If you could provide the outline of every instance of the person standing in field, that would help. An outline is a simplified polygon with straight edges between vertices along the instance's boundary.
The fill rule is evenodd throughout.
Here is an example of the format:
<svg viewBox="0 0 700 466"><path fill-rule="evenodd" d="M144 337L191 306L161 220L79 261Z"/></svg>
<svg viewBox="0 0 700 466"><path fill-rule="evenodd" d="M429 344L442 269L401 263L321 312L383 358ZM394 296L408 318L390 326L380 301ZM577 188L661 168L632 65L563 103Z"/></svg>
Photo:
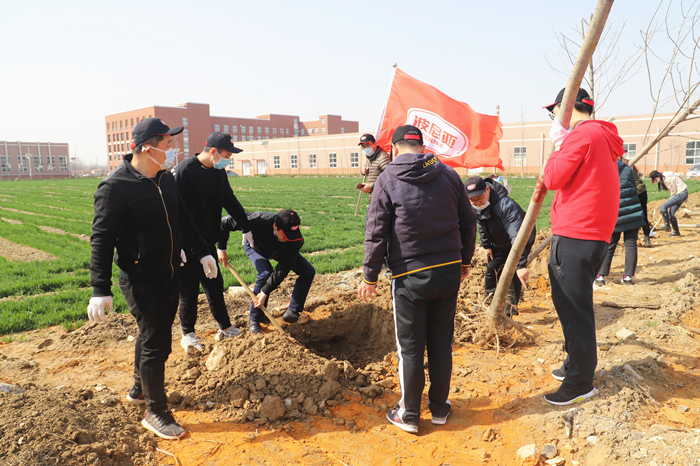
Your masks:
<svg viewBox="0 0 700 466"><path fill-rule="evenodd" d="M680 236L678 224L675 214L680 207L688 198L687 186L679 176L674 174L664 175L654 169L649 175L653 184L658 182L658 191L665 190L670 192L670 199L661 205L660 209L665 225L659 229L669 230L673 227L673 231L669 234L672 236Z"/></svg>
<svg viewBox="0 0 700 466"><path fill-rule="evenodd" d="M257 272L257 278L254 290L257 298L251 303L249 323L250 333L263 333L259 323L265 323L270 321L259 308L266 303L268 296L280 286L291 270L298 275L293 290L289 306L282 317L286 323L296 323L303 311L306 299L315 275L315 269L299 252L304 243L300 228L300 219L296 211L284 209L278 212L257 212L249 213L247 218L255 238L255 244L244 244L245 251ZM228 216L222 219L218 247L218 259L224 265L228 264L227 243L230 231L242 229L234 217ZM278 261L276 266L273 270L270 260Z"/></svg>
<svg viewBox="0 0 700 466"><path fill-rule="evenodd" d="M644 235L644 247L652 247L650 240L651 229L648 218L648 195L646 186L640 175L636 165L632 165L631 168L635 182L637 194L641 207L644 224L642 228ZM629 166L629 160L623 157L622 161Z"/></svg>
<svg viewBox="0 0 700 466"><path fill-rule="evenodd" d="M377 178L386 168L390 161L389 155L378 146L373 135L368 133L363 135L360 139L359 145L366 157L366 161L365 165L361 170L361 174L366 177L365 182L358 185L358 189L362 192L369 194L371 203L372 192Z"/></svg>
<svg viewBox="0 0 700 466"><path fill-rule="evenodd" d="M393 161L377 179L368 215L365 240L364 277L358 288L359 297L365 301L376 296L376 283L386 256L392 275L392 293L401 397L395 408L388 411L387 418L392 424L410 433L418 433L422 393L425 385L424 354L427 346L430 386L428 395L433 424L444 425L452 409L448 398L452 369L452 344L457 298L461 280L469 276L476 236L476 218L463 183L454 169L440 162L436 155L424 153L422 132L412 125L397 127L392 136Z"/></svg>
<svg viewBox="0 0 700 466"><path fill-rule="evenodd" d="M134 384L127 396L127 401L147 406L142 425L162 438L175 439L182 437L186 432L175 420L168 408L164 385L165 363L171 351L172 334L171 329L177 311L180 279L180 252L184 240L201 264L207 277L213 280L217 275L216 261L210 253L193 220L187 211L170 170L177 158L172 147L172 135L179 134L184 128L170 128L159 118L148 118L139 122L133 131L132 154L126 155L122 164L99 184L94 196L94 216L91 240L92 249L90 269L93 290L87 311L90 321L101 322L105 320L105 310L112 311L112 258L119 269L119 286L139 327L139 333L135 343Z"/></svg>
<svg viewBox="0 0 700 466"><path fill-rule="evenodd" d="M552 372L552 377L563 382L556 392L545 395L545 401L555 405L569 405L594 395L593 379L597 362L597 348L593 296L593 282L605 256L607 246L616 224L620 197L617 158L623 154L623 146L616 127L610 122L590 119L594 104L585 89L579 89L574 106L570 128L564 128L556 117L564 94L563 88L553 104L546 106L553 119L550 135L555 151L545 165L544 182L548 190L557 190L551 210L551 219L553 239L548 266L553 300L564 334L567 357L561 368Z"/></svg>
<svg viewBox="0 0 700 466"><path fill-rule="evenodd" d="M230 162L233 155L243 151L234 146L232 136L221 132L214 132L207 139L206 145L201 152L194 157L186 159L175 167L173 173L180 193L189 212L194 219L212 255L216 255L216 242L219 236L222 208L226 210L236 221L244 232L243 242L254 243L251 227L244 209L232 191L225 169ZM240 330L231 323L224 299L224 282L220 272L215 279L208 279L193 260L194 252L186 248L183 252L183 266L181 270L181 281L179 303L179 315L182 334L181 346L186 350L190 346L202 351L202 345L195 333L195 326L197 319L197 303L200 283L204 291L210 310L219 327L214 339L218 341L238 335Z"/></svg>

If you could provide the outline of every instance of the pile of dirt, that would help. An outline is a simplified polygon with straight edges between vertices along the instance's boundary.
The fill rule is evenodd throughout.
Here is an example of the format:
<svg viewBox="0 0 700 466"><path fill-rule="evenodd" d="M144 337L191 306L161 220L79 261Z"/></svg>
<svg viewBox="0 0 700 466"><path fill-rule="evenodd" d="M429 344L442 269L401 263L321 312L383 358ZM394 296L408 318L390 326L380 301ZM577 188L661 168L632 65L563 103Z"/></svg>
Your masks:
<svg viewBox="0 0 700 466"><path fill-rule="evenodd" d="M10 466L30 464L34 466L51 465L74 465L95 464L120 466L152 464L152 453L157 446L152 435L146 434L138 422L139 408L120 402L118 396L108 389L86 389L80 390L66 387L40 386L29 383L16 385L0 384L0 441L3 463Z"/></svg>

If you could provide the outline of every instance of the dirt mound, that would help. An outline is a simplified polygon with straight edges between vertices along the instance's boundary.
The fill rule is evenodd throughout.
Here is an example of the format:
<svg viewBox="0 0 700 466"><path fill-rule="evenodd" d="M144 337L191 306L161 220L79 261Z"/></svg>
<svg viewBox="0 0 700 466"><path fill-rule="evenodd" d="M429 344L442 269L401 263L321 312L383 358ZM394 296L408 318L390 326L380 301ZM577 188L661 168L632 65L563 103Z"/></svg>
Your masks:
<svg viewBox="0 0 700 466"><path fill-rule="evenodd" d="M152 435L146 433L136 420L139 416L139 408L121 403L117 395L106 389L99 391L92 389L77 390L65 387L39 386L30 383L19 385L0 384L0 432L0 450L3 454L3 465L77 465L92 464L111 465L140 465L151 464L151 453L156 445Z"/></svg>

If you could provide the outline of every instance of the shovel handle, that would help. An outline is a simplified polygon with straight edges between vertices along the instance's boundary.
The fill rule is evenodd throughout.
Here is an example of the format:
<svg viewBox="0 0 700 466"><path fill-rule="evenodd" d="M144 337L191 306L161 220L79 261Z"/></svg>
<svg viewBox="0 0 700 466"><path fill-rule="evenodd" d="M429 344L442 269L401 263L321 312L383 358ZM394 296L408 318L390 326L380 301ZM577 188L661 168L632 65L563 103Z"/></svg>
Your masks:
<svg viewBox="0 0 700 466"><path fill-rule="evenodd" d="M233 268L229 262L226 266L249 295L254 301L256 298L256 296L246 283ZM261 305L260 308L279 332L285 334L284 330L272 315L269 313L264 305Z"/></svg>

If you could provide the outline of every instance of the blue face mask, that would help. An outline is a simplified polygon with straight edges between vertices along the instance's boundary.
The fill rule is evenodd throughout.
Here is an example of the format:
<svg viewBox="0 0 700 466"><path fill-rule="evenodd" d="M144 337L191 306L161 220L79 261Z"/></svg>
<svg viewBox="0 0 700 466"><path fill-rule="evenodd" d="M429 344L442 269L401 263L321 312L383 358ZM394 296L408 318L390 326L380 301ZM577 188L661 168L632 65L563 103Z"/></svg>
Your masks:
<svg viewBox="0 0 700 466"><path fill-rule="evenodd" d="M175 165L177 158L175 151L171 148L166 150L159 149L153 146L149 147L165 153L166 157L163 163L157 163L147 152L146 154L153 162L159 165L162 170L170 170Z"/></svg>
<svg viewBox="0 0 700 466"><path fill-rule="evenodd" d="M213 167L216 169L220 169L218 170L224 169L228 166L230 162L230 159L223 159L217 150L217 155L219 156L220 160L217 162L213 163Z"/></svg>

